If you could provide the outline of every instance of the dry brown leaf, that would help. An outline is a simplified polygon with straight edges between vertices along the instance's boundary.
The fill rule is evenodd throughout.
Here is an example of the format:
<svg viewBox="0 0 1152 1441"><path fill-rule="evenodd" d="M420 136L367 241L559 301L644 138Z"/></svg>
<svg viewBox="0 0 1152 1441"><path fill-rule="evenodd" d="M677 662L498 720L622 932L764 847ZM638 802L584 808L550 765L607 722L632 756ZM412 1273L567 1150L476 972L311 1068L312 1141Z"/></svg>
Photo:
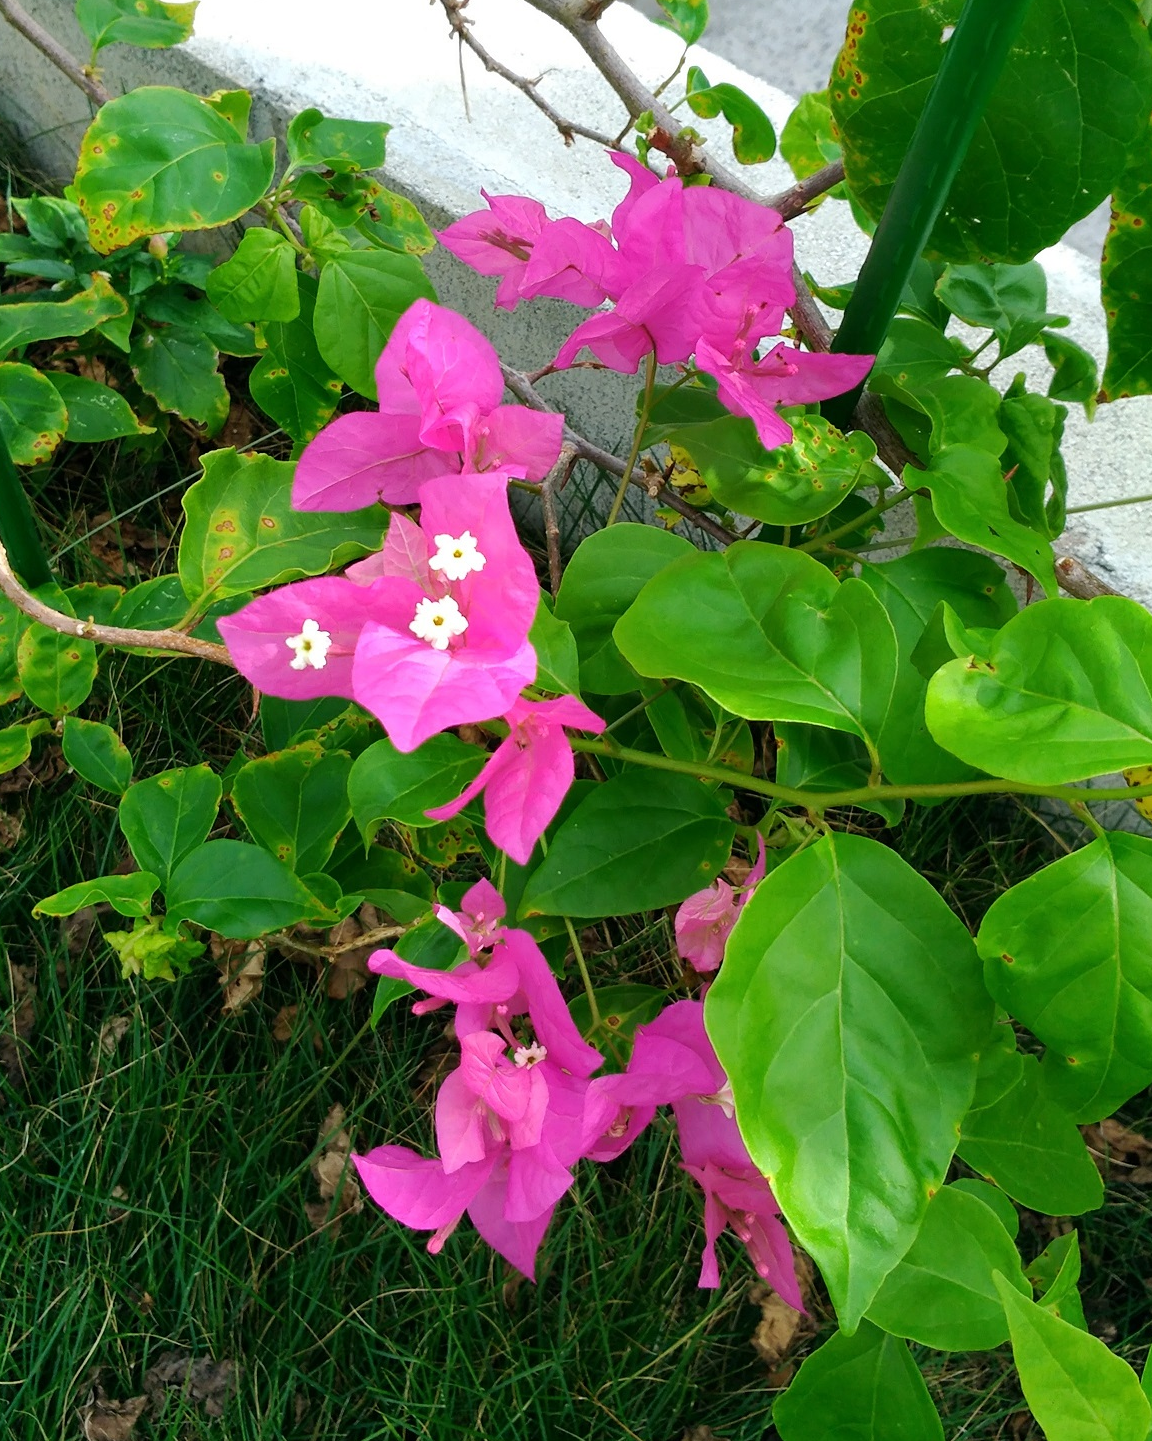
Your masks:
<svg viewBox="0 0 1152 1441"><path fill-rule="evenodd" d="M682 1441L727 1441L727 1438L717 1435L708 1425L689 1426L683 1431Z"/></svg>
<svg viewBox="0 0 1152 1441"><path fill-rule="evenodd" d="M265 950L259 942L248 942L240 955L221 956L219 983L224 991L222 1011L225 1015L235 1015L259 996L262 988L265 964Z"/></svg>
<svg viewBox="0 0 1152 1441"><path fill-rule="evenodd" d="M158 1418L162 1416L171 1393L175 1391L202 1407L207 1416L217 1418L223 1415L226 1403L236 1389L237 1369L231 1360L216 1362L207 1357L193 1358L189 1351L174 1350L162 1354L145 1373L143 1383L153 1414Z"/></svg>
<svg viewBox="0 0 1152 1441"><path fill-rule="evenodd" d="M233 399L231 403L228 416L224 426L214 442L222 447L234 447L239 451L244 451L257 433L259 423L251 410L241 400Z"/></svg>
<svg viewBox="0 0 1152 1441"><path fill-rule="evenodd" d="M130 1213L122 1207L115 1204L109 1204L107 1211L110 1220L118 1221ZM123 1186L117 1185L112 1189L110 1196L113 1202L128 1200L128 1194Z"/></svg>
<svg viewBox="0 0 1152 1441"><path fill-rule="evenodd" d="M317 1140L321 1147L310 1168L319 1190L320 1201L305 1203L305 1210L310 1223L316 1231L329 1230L333 1236L338 1234L343 1217L349 1214L357 1214L364 1208L360 1185L354 1169L350 1166L351 1140L344 1127L345 1113L341 1104L335 1103L318 1129ZM334 1211L331 1203L335 1198L336 1204Z"/></svg>
<svg viewBox="0 0 1152 1441"><path fill-rule="evenodd" d="M10 991L10 1006L0 1031L0 1068L14 1087L23 1083L22 1053L35 1025L35 1005L37 993L34 966L9 963L8 968Z"/></svg>
<svg viewBox="0 0 1152 1441"><path fill-rule="evenodd" d="M115 519L110 511L103 511L88 519L82 516L79 521L91 554L114 576L132 578L150 573L154 567L157 553L166 550L170 543L169 538L158 531L137 525L126 519Z"/></svg>
<svg viewBox="0 0 1152 1441"><path fill-rule="evenodd" d="M732 856L723 870L722 874L733 886L738 888L744 885L751 870L751 862L745 858L737 856Z"/></svg>
<svg viewBox="0 0 1152 1441"><path fill-rule="evenodd" d="M1104 1179L1145 1185L1152 1184L1152 1141L1140 1134L1132 1131L1114 1117L1082 1128L1085 1140Z"/></svg>
<svg viewBox="0 0 1152 1441"><path fill-rule="evenodd" d="M148 1405L148 1398L143 1395L120 1401L109 1399L100 1386L96 1385L81 1412L81 1420L85 1441L130 1441L137 1421Z"/></svg>
<svg viewBox="0 0 1152 1441"><path fill-rule="evenodd" d="M109 384L109 374L103 361L97 356L77 355L75 359L76 371L82 377L103 384Z"/></svg>
<svg viewBox="0 0 1152 1441"><path fill-rule="evenodd" d="M47 785L63 773L67 767L59 744L46 737L47 744L34 751L29 760L0 777L0 795L19 794L26 792L34 785Z"/></svg>
<svg viewBox="0 0 1152 1441"><path fill-rule="evenodd" d="M18 813L11 814L0 810L0 852L14 850L19 841L23 830L23 816Z"/></svg>
<svg viewBox="0 0 1152 1441"><path fill-rule="evenodd" d="M291 1040L293 1032L299 1013L299 1006L295 1004L286 1004L281 1007L273 1021L271 1028L271 1033L274 1040L283 1044Z"/></svg>
<svg viewBox="0 0 1152 1441"><path fill-rule="evenodd" d="M97 910L96 906L86 906L61 920L61 934L68 956L74 960L82 956L89 943L96 924Z"/></svg>
<svg viewBox="0 0 1152 1441"><path fill-rule="evenodd" d="M132 1018L128 1016L118 1016L110 1019L103 1024L99 1033L98 1044L99 1050L106 1056L112 1056L121 1040L131 1027Z"/></svg>
<svg viewBox="0 0 1152 1441"><path fill-rule="evenodd" d="M751 1338L751 1344L763 1361L770 1367L776 1367L794 1344L801 1329L803 1314L788 1304L781 1296L766 1285L758 1284L753 1286L749 1299L761 1308L761 1318Z"/></svg>

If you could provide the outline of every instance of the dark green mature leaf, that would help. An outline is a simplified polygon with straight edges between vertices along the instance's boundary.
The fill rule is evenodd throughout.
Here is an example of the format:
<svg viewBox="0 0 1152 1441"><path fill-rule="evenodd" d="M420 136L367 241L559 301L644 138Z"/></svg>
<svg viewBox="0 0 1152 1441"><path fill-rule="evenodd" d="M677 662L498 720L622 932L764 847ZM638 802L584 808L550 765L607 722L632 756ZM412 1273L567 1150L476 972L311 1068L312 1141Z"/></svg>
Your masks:
<svg viewBox="0 0 1152 1441"><path fill-rule="evenodd" d="M1040 263L1033 261L1021 265L985 264L948 266L936 287L937 294L955 316L973 326L992 330L1000 347L999 358L1005 359L1036 339L1047 326L1067 324L1067 318L1047 313L1047 276Z"/></svg>
<svg viewBox="0 0 1152 1441"><path fill-rule="evenodd" d="M1098 386L1096 358L1082 347L1065 336L1048 331L1041 338L1047 359L1054 369L1047 396L1057 402L1080 403L1084 406L1089 419L1094 415Z"/></svg>
<svg viewBox="0 0 1152 1441"><path fill-rule="evenodd" d="M820 416L798 417L793 422L793 442L770 452L763 447L750 420L729 416L715 421L672 432L667 439L687 451L715 498L741 514L778 526L798 526L831 512L858 484L871 484L875 444L864 432L854 431L845 436Z"/></svg>
<svg viewBox="0 0 1152 1441"><path fill-rule="evenodd" d="M398 318L419 298L437 299L418 259L388 251L351 251L328 260L321 272L314 317L315 337L322 358L341 379L358 393L372 400L377 399L374 366Z"/></svg>
<svg viewBox="0 0 1152 1441"><path fill-rule="evenodd" d="M66 407L58 392L45 375L31 366L15 362L0 362L0 430L12 459L18 465L36 465L48 460L65 433L68 421Z"/></svg>
<svg viewBox="0 0 1152 1441"><path fill-rule="evenodd" d="M652 910L679 902L714 881L729 857L735 827L727 817L722 799L694 778L677 774L665 775L657 788L646 775L630 772L597 786L558 829L542 864L529 879L521 906L521 915L566 915L593 918Z"/></svg>
<svg viewBox="0 0 1152 1441"><path fill-rule="evenodd" d="M888 1274L868 1312L869 1319L889 1332L944 1351L989 1350L1008 1340L1008 1325L993 1277L995 1272L1002 1272L1018 1292L1031 1298L1031 1287L1024 1276L1013 1239L987 1203L952 1186L945 1186L932 1198L915 1241L895 1269Z"/></svg>
<svg viewBox="0 0 1152 1441"><path fill-rule="evenodd" d="M977 944L985 965L985 980L996 999L1050 1048L1044 1062L1051 1096L1083 1123L1107 1117L1152 1081L1152 840L1115 831L1048 866L1000 896L982 921Z"/></svg>
<svg viewBox="0 0 1152 1441"><path fill-rule="evenodd" d="M266 348L248 381L253 400L296 441L310 440L333 415L343 389L343 383L323 361L312 329L318 283L312 276L297 273L300 314L288 323L267 322L259 329Z"/></svg>
<svg viewBox="0 0 1152 1441"><path fill-rule="evenodd" d="M86 639L64 635L35 622L25 630L19 642L17 653L19 677L25 693L31 702L50 715L59 716L74 710L86 700L96 679L98 665L94 643Z"/></svg>
<svg viewBox="0 0 1152 1441"><path fill-rule="evenodd" d="M188 600L206 606L208 598L218 599L310 576L321 575L378 548L386 525L386 514L377 506L342 514L294 511L291 506L292 464L254 453L237 454L233 447L202 456L203 478L190 487L183 500L186 521L180 543L178 561L180 579Z"/></svg>
<svg viewBox="0 0 1152 1441"><path fill-rule="evenodd" d="M945 1433L926 1386L905 1342L864 1321L852 1336L839 1331L806 1359L794 1381L773 1405L773 1421L782 1441L942 1441Z"/></svg>
<svg viewBox="0 0 1152 1441"><path fill-rule="evenodd" d="M1152 126L1147 126L1139 143L1132 148L1130 164L1119 179L1112 196L1112 214L1101 262L1101 297L1107 320L1109 345L1099 399L1109 401L1152 392L1152 180L1148 160L1152 145Z"/></svg>
<svg viewBox="0 0 1152 1441"><path fill-rule="evenodd" d="M93 55L110 44L125 43L141 48L155 49L166 48L182 43L191 37L198 0L77 0L75 11L77 22L91 44Z"/></svg>
<svg viewBox="0 0 1152 1441"><path fill-rule="evenodd" d="M132 757L115 731L105 724L69 716L63 722L62 747L65 760L84 780L122 796L130 785L133 766Z"/></svg>
<svg viewBox="0 0 1152 1441"><path fill-rule="evenodd" d="M760 106L738 87L729 83L711 84L700 67L690 66L687 75L687 103L696 116L711 119L721 115L733 126L732 144L735 157L740 163L748 165L766 162L772 158L776 149L776 134L771 122Z"/></svg>
<svg viewBox="0 0 1152 1441"><path fill-rule="evenodd" d="M320 110L313 107L303 111L295 117L288 127L287 142L292 167L317 165L338 171L357 169L379 169L384 165L386 137L392 127L381 122L325 118Z"/></svg>
<svg viewBox="0 0 1152 1441"><path fill-rule="evenodd" d="M436 894L431 878L412 861L397 851L381 845L369 845L366 851L352 833L345 833L327 867L328 874L336 881L345 895L358 894L398 923L407 924L429 913Z"/></svg>
<svg viewBox="0 0 1152 1441"><path fill-rule="evenodd" d="M967 1163L1025 1207L1050 1215L1078 1215L1100 1206L1103 1194L1101 1178L1073 1120L1049 1095L1037 1059L1025 1055L1019 1081L991 1105L970 1111L964 1119L958 1153Z"/></svg>
<svg viewBox="0 0 1152 1441"><path fill-rule="evenodd" d="M897 670L897 645L891 622L870 589L856 578L839 584L827 569L803 553L768 544L741 541L720 554L694 553L666 569L649 582L613 630L620 651L642 675L687 679L731 712L751 720L797 720L858 734L873 751L888 711Z"/></svg>
<svg viewBox="0 0 1152 1441"><path fill-rule="evenodd" d="M702 37L707 26L709 18L708 0L657 0L667 19L657 19L657 23L672 29L686 46L697 43Z"/></svg>
<svg viewBox="0 0 1152 1441"><path fill-rule="evenodd" d="M32 915L70 916L85 907L106 903L120 914L129 917L147 917L150 913L150 901L159 886L159 879L153 874L141 871L130 874L108 876L78 883L40 901L33 909Z"/></svg>
<svg viewBox="0 0 1152 1441"><path fill-rule="evenodd" d="M205 763L192 767L169 770L132 785L122 797L118 813L120 827L138 864L142 869L156 872L164 889L177 866L206 840L216 821L222 790L220 778Z"/></svg>
<svg viewBox="0 0 1152 1441"><path fill-rule="evenodd" d="M246 763L233 776L231 799L251 837L302 877L321 870L330 857L338 837L352 815L347 792L352 759L343 751L326 751L314 740Z"/></svg>
<svg viewBox="0 0 1152 1441"><path fill-rule="evenodd" d="M270 229L254 227L246 230L233 256L209 273L206 288L208 298L226 319L239 323L251 321L290 322L301 312L297 283L296 252L285 237Z"/></svg>
<svg viewBox="0 0 1152 1441"><path fill-rule="evenodd" d="M96 274L88 288L62 300L30 299L0 306L0 357L13 349L39 341L86 334L97 326L127 313L127 303L112 287L106 277Z"/></svg>
<svg viewBox="0 0 1152 1441"><path fill-rule="evenodd" d="M1099 204L1117 181L1152 108L1152 54L1136 6L1129 0L1033 0L932 236L929 252L954 261L1028 261ZM946 30L958 21L963 0L874 0L854 13L830 83L832 110L840 135L849 183L865 209L878 220L941 60Z"/></svg>
<svg viewBox="0 0 1152 1441"><path fill-rule="evenodd" d="M228 416L229 396L223 377L218 373L218 349L204 333L181 326L167 325L156 327L146 326L139 328L132 343L129 358L135 377L142 389L156 400L161 409L201 423L210 434L219 429Z"/></svg>
<svg viewBox="0 0 1152 1441"><path fill-rule="evenodd" d="M639 689L640 682L634 670L620 654L613 638L613 628L650 579L673 562L694 554L694 546L683 538L643 524L623 523L594 533L582 542L567 565L555 603L554 615L570 624L580 657L580 678L583 689L598 695L626 694Z"/></svg>
<svg viewBox="0 0 1152 1441"><path fill-rule="evenodd" d="M87 378L63 372L46 372L47 378L56 389L67 410L67 424L65 438L74 442L93 443L130 436L154 433L154 427L142 424L122 395L109 386Z"/></svg>
<svg viewBox="0 0 1152 1441"><path fill-rule="evenodd" d="M317 913L318 901L285 864L260 847L233 840L209 841L186 855L174 869L166 889L167 916L190 921L230 938L251 939L307 919Z"/></svg>
<svg viewBox="0 0 1152 1441"><path fill-rule="evenodd" d="M1011 780L1046 785L1080 780L1152 761L1152 617L1142 606L1121 597L1106 596L1087 602L1060 598L1031 605L1014 617L993 640L986 659L958 659L940 668L929 683L926 710L929 729L938 743L968 763Z"/></svg>
<svg viewBox="0 0 1152 1441"><path fill-rule="evenodd" d="M1132 1368L1097 1338L1056 1317L1041 1306L1018 1295L1003 1277L997 1279L1010 1327L1013 1355L1026 1401L1049 1441L1147 1441L1152 1415L1149 1403Z"/></svg>
<svg viewBox="0 0 1152 1441"><path fill-rule="evenodd" d="M82 139L72 194L87 219L92 246L104 255L138 238L158 232L197 230L223 225L240 217L260 200L273 180L276 142L271 138L258 145L245 143L250 99L243 91L206 100L178 88L154 86L138 88L104 105Z"/></svg>
<svg viewBox="0 0 1152 1441"><path fill-rule="evenodd" d="M1049 597L1058 594L1050 542L1011 516L1001 467L993 455L968 444L950 445L932 457L927 470L915 472L917 484L930 490L934 512L942 525L957 538L1007 558L1039 579Z"/></svg>
<svg viewBox="0 0 1152 1441"><path fill-rule="evenodd" d="M570 1003L570 1013L583 1037L605 1054L608 1071L623 1070L629 1058L637 1028L655 1019L668 1000L668 992L660 987L633 983L603 986L594 989L600 1024L593 1022L590 1000L586 994L577 995Z"/></svg>
<svg viewBox="0 0 1152 1441"><path fill-rule="evenodd" d="M559 694L579 694L580 686L579 656L574 635L568 623L556 618L542 595L528 639L537 653L537 666L536 687Z"/></svg>
<svg viewBox="0 0 1152 1441"><path fill-rule="evenodd" d="M843 1327L852 1331L916 1235L932 1195L941 1188L975 1084L978 1055L990 1031L992 1011L971 937L936 892L892 850L864 836L834 832L785 861L761 882L740 916L706 1003L706 1026L733 1090L741 1134L801 1243L819 1264Z"/></svg>
<svg viewBox="0 0 1152 1441"><path fill-rule="evenodd" d="M349 710L349 702L343 697L321 697L306 701L293 701L263 694L260 705L260 722L266 750L271 752L285 749L298 739L310 739L313 733Z"/></svg>
<svg viewBox="0 0 1152 1441"><path fill-rule="evenodd" d="M409 826L422 827L433 825L424 812L454 800L477 775L485 761L486 753L479 747L461 742L456 736L446 732L433 737L412 752L399 752L388 738L369 746L355 761L347 785L354 820L367 846L385 819L392 819Z"/></svg>

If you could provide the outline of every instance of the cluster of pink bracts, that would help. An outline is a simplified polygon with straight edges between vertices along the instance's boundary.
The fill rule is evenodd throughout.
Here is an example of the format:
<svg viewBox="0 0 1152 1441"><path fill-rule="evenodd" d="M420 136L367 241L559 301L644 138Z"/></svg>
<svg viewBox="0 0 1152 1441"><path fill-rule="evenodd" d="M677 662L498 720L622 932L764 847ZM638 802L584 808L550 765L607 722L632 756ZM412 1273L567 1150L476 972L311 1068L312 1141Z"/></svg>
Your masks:
<svg viewBox="0 0 1152 1441"><path fill-rule="evenodd" d="M742 1240L756 1269L790 1304L803 1309L790 1244L770 1188L748 1155L734 1119L730 1087L704 1031L702 1001L682 1000L669 1005L656 1020L638 1030L628 1067L621 1073L595 1076L604 1059L578 1033L547 961L528 932L503 926L504 902L489 882L480 881L464 896L460 914L441 909L438 917L468 944L469 959L450 973L411 965L388 949L374 953L368 967L381 975L407 981L431 997L414 1008L421 1013L452 1002L461 1063L441 1084L434 1108L439 1157L428 1159L402 1146L384 1145L354 1159L367 1191L388 1214L413 1229L433 1231L428 1250L437 1254L466 1211L486 1243L532 1280L537 1253L558 1202L573 1183L578 1160L612 1161L626 1150L664 1104L674 1107L684 1169L701 1185L705 1196L705 1243L699 1285L710 1288L720 1284L715 1242L727 1226Z"/></svg>

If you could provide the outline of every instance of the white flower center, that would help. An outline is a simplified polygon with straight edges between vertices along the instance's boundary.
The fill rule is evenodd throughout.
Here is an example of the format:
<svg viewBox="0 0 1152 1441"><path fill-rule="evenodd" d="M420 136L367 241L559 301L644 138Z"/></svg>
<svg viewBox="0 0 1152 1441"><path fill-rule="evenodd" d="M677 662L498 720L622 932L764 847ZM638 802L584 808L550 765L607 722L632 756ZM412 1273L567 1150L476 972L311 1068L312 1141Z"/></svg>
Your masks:
<svg viewBox="0 0 1152 1441"><path fill-rule="evenodd" d="M476 538L466 530L458 539L445 533L434 537L437 548L436 554L429 559L429 568L442 574L445 579L452 582L461 581L471 573L481 571L486 563L486 557L478 551Z"/></svg>
<svg viewBox="0 0 1152 1441"><path fill-rule="evenodd" d="M456 602L450 596L437 600L426 598L419 600L414 618L409 627L411 632L437 650L446 650L452 638L463 634L469 625Z"/></svg>
<svg viewBox="0 0 1152 1441"><path fill-rule="evenodd" d="M719 1106L723 1114L729 1119L733 1119L735 1115L734 1095L730 1081L726 1078L724 1084L718 1092L710 1096L700 1097L705 1104L714 1104Z"/></svg>
<svg viewBox="0 0 1152 1441"><path fill-rule="evenodd" d="M294 670L301 671L309 667L319 670L325 668L332 641L330 633L321 629L315 619L305 619L300 633L286 638L286 645L295 652L289 666Z"/></svg>
<svg viewBox="0 0 1152 1441"><path fill-rule="evenodd" d="M547 1058L547 1050L545 1046L537 1043L531 1045L517 1047L513 1055L514 1064L522 1068L534 1066Z"/></svg>

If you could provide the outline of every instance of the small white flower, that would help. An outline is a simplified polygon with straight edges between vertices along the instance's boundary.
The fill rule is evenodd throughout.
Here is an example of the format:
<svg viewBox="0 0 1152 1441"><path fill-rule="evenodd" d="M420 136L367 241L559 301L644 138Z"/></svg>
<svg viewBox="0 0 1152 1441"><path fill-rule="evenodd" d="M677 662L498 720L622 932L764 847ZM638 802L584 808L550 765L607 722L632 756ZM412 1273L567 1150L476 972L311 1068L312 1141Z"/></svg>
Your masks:
<svg viewBox="0 0 1152 1441"><path fill-rule="evenodd" d="M524 1068L533 1066L546 1059L548 1053L546 1047L538 1043L534 1043L530 1045L517 1047L513 1055L514 1064L518 1067Z"/></svg>
<svg viewBox="0 0 1152 1441"><path fill-rule="evenodd" d="M441 572L445 579L452 582L464 580L469 573L481 571L486 563L486 557L477 550L477 540L466 530L459 538L447 534L435 535L437 552L429 561L429 569Z"/></svg>
<svg viewBox="0 0 1152 1441"><path fill-rule="evenodd" d="M304 619L301 631L298 635L288 637L285 643L295 653L290 663L291 668L299 671L311 667L319 670L326 666L327 656L332 644L331 633L321 629L315 619Z"/></svg>
<svg viewBox="0 0 1152 1441"><path fill-rule="evenodd" d="M429 643L434 649L441 650L447 649L451 639L464 633L468 625L467 619L461 612L455 600L449 596L438 600L426 598L420 600L417 606L415 616L408 627L418 638Z"/></svg>

